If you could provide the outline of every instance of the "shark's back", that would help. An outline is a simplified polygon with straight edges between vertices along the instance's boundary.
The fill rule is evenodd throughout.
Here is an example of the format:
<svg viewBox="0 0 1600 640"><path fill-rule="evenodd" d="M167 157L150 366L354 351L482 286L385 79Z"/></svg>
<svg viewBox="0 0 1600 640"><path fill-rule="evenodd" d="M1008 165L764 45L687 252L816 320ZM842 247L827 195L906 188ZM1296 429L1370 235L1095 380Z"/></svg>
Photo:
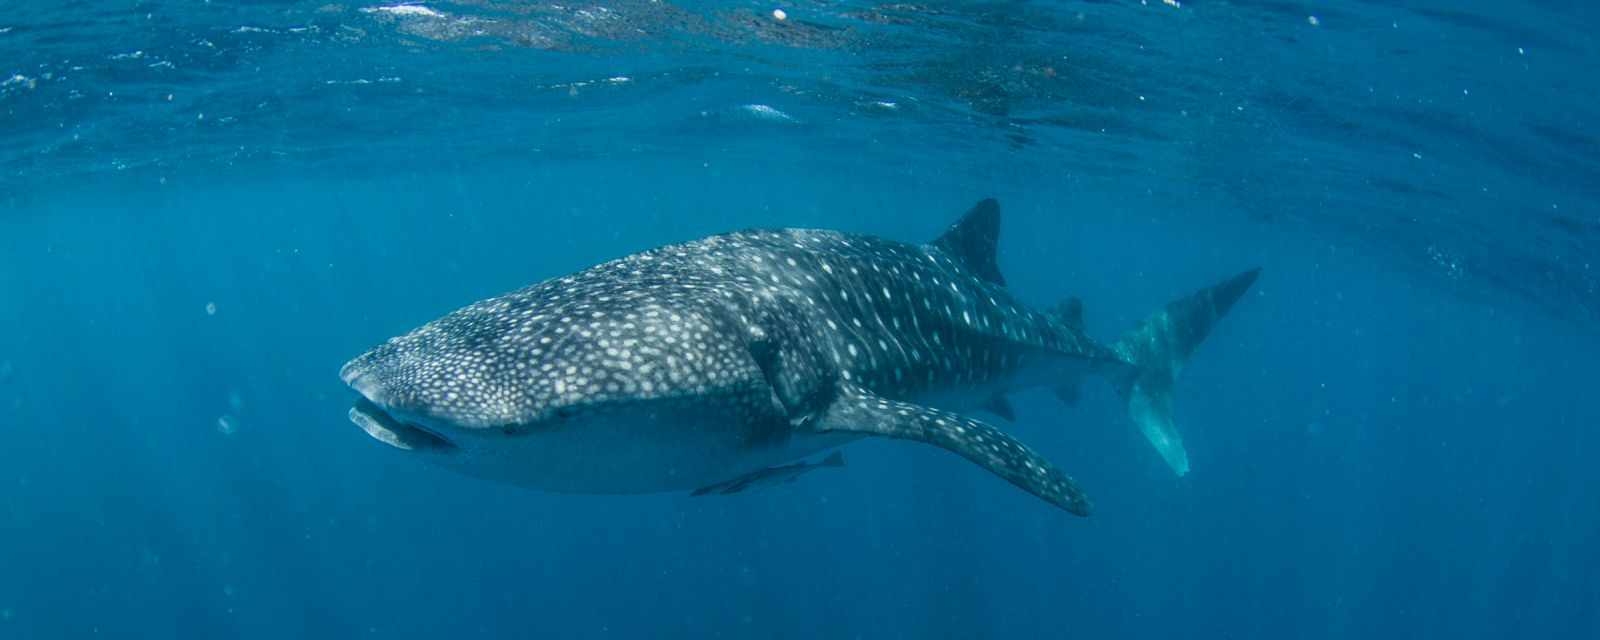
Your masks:
<svg viewBox="0 0 1600 640"><path fill-rule="evenodd" d="M694 274L682 279L679 286L704 286L734 308L744 322L761 324L763 315L778 315L787 329L799 334L842 379L896 397L916 397L958 385L970 395L992 393L991 386L1012 384L1014 375L1042 369L1067 359L1114 365L1122 362L1115 354L1051 314L1030 310L999 283L937 245L918 245L824 230L784 229L735 232L660 250L657 258Z"/></svg>

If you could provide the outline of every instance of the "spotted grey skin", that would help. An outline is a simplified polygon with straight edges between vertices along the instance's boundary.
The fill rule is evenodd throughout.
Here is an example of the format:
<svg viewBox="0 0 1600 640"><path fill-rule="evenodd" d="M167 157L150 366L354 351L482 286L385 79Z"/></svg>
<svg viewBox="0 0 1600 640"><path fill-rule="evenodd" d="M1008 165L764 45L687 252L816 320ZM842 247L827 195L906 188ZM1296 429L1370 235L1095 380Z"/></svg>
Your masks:
<svg viewBox="0 0 1600 640"><path fill-rule="evenodd" d="M1254 282L1255 270L1174 303L1113 346L1100 345L1083 334L1081 318L1030 310L1007 292L994 256L1000 214L994 200L985 200L933 244L915 245L824 230L771 230L736 232L640 253L470 305L369 351L345 365L341 378L360 395L350 419L375 438L475 476L560 492L632 493L709 488L869 436L914 440L949 449L1061 508L1087 515L1090 502L1067 475L998 428L956 413L979 408L1009 414L1004 393L1040 384L1068 391L1087 373L1104 374L1127 397L1134 420L1180 474L1189 468L1170 416L1170 382L1212 323Z"/></svg>

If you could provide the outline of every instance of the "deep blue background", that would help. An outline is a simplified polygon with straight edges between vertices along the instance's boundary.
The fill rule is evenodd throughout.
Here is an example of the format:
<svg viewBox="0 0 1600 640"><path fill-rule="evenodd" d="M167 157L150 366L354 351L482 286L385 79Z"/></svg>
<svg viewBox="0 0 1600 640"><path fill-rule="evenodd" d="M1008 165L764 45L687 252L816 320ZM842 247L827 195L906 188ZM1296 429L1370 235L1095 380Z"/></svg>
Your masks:
<svg viewBox="0 0 1600 640"><path fill-rule="evenodd" d="M1596 344L1561 323L1418 289L1352 253L1235 227L1148 221L1157 201L1073 195L1068 187L998 176L959 186L903 174L847 180L675 165L610 163L373 180L176 189L118 198L79 196L9 225L4 303L7 419L1 600L19 637L104 633L425 637L449 633L590 635L954 637L1082 634L1127 636L1336 637L1370 633L1468 637L1583 635L1596 629L1597 479L1588 357ZM945 453L899 443L852 445L847 469L782 488L723 499L556 497L460 478L373 442L342 417L349 400L334 374L347 356L454 306L613 255L742 223L829 226L916 240L933 235L979 194L1006 203L1003 267L1023 297L1041 305L1072 294L1086 298L1092 332L1110 337L1170 297L1253 263L1267 274L1196 356L1177 397L1197 471L1176 481L1127 424L1110 389L1095 384L1075 412L1038 393L1023 397L1018 433L1070 470L1094 493L1100 512L1085 521L1054 510ZM619 170L644 189L595 189L592 176ZM230 436L215 427L225 413L239 422ZM868 182L895 180L892 196Z"/></svg>
<svg viewBox="0 0 1600 640"><path fill-rule="evenodd" d="M1600 355L1588 262L1594 239L1592 129L1549 133L1578 154L1561 177L1539 162L1500 163L1550 153L1473 110L1469 136L1423 131L1427 152L1371 164L1386 143L1355 135L1371 112L1329 116L1309 97L1270 104L1274 78L1262 72L1250 104L1274 114L1248 123L1196 119L1179 140L1123 140L1092 149L1034 141L960 146L942 138L899 156L852 136L936 125L832 120L813 110L799 132L733 116L742 102L803 100L774 87L675 90L736 111L672 117L687 124L640 143L607 127L562 131L547 104L526 107L531 153L466 157L434 131L362 154L360 145L303 161L213 162L209 153L241 141L188 132L182 147L145 142L163 158L122 172L99 166L130 148L29 150L9 158L0 223L0 637L788 637L1475 638L1600 636L1600 444L1592 362ZM1176 396L1195 472L1176 480L1131 427L1109 386L1091 383L1075 410L1038 391L1021 395L1016 433L1079 479L1098 507L1088 520L1061 513L945 452L904 443L862 442L847 448L848 467L783 487L725 498L551 496L458 477L373 441L348 422L339 365L370 346L468 302L655 245L748 226L818 226L923 242L988 195L1003 203L1000 264L1017 295L1040 308L1079 295L1092 335L1109 340L1170 299L1256 264L1265 274L1195 355ZM1316 40L1308 54L1347 62L1318 83L1362 85L1393 66L1363 66L1367 30ZM1303 10L1198 3L1186 12L1183 49L1226 35L1202 17L1278 15L1304 26ZM42 137L74 108L33 104L11 84L6 123ZM1347 143L1304 165L1280 146L1265 160L1252 144L1321 128L1321 140ZM1558 206L1574 228L1556 247L1521 241ZM1581 61L1594 51L1530 28L1509 35ZM261 126L299 145L308 106L288 99L283 120ZM1563 111L1531 96L1520 103L1508 74L1495 113ZM1428 25L1452 37L1496 28L1435 10ZM1400 65L1476 52L1480 41L1465 37L1459 49L1395 54ZM1355 164L1391 181L1352 191L1345 172ZM1329 16L1382 29L1388 8ZM602 123L643 117L618 101L598 109ZM1231 114L1239 84L1219 85L1230 97L1202 107ZM48 163L82 152L82 173ZM463 124L475 118L446 103L436 111ZM1565 86L1576 110L1590 88ZM441 98L407 97L422 112ZM115 118L81 131L119 131ZM562 141L592 152L550 153ZM649 100L651 114L684 106Z"/></svg>

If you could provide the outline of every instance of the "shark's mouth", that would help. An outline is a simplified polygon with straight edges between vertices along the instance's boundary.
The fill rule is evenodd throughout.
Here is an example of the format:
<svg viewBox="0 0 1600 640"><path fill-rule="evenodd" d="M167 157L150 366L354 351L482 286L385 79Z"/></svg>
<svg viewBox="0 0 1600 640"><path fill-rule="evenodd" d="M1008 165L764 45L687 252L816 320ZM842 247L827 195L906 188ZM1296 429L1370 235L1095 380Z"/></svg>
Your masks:
<svg viewBox="0 0 1600 640"><path fill-rule="evenodd" d="M357 400L348 413L351 421L372 437L391 446L405 450L438 453L448 453L456 450L457 446L449 440L419 425L402 421L394 417L378 405L363 397Z"/></svg>

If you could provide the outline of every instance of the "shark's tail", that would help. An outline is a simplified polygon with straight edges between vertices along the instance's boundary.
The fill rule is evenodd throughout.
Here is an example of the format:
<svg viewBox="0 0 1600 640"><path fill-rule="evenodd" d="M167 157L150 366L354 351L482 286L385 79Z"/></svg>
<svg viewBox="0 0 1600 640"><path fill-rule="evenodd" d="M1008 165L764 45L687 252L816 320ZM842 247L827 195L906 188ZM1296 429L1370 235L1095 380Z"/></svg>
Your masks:
<svg viewBox="0 0 1600 640"><path fill-rule="evenodd" d="M1251 286L1260 274L1258 268L1241 273L1218 284L1172 302L1124 335L1113 347L1118 354L1135 365L1129 372L1112 380L1126 402L1130 418L1173 470L1180 476L1189 472L1189 462L1179 433L1173 421L1172 398L1174 384L1193 351L1209 333L1212 327Z"/></svg>

